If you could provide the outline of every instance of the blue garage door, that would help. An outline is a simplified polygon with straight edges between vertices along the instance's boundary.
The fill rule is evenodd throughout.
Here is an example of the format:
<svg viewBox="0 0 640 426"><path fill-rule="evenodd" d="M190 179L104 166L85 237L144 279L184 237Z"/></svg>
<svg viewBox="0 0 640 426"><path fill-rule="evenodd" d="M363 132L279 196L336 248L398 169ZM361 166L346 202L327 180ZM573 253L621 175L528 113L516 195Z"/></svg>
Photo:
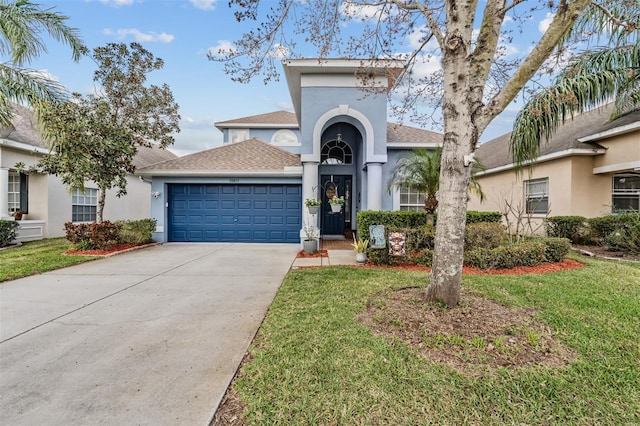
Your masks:
<svg viewBox="0 0 640 426"><path fill-rule="evenodd" d="M227 185L221 184L174 184L169 186L169 241L182 242L261 242L294 243L300 240L299 233L301 226L301 186L280 184Z"/></svg>

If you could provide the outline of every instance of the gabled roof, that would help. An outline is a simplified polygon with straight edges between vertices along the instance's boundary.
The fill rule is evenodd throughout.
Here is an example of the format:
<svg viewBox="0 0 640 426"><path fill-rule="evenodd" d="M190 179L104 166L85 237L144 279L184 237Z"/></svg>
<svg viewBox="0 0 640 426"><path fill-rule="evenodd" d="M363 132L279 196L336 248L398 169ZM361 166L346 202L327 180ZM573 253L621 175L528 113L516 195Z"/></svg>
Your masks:
<svg viewBox="0 0 640 426"><path fill-rule="evenodd" d="M16 104L12 104L12 111L11 126L0 128L0 139L5 139L14 142L31 146L35 148L46 148L46 144L37 130L38 126L37 119L30 108Z"/></svg>
<svg viewBox="0 0 640 426"><path fill-rule="evenodd" d="M156 163L178 158L178 156L171 152L166 149L163 149L155 145L152 147L138 147L136 156L134 159L134 165L136 169L146 167Z"/></svg>
<svg viewBox="0 0 640 426"><path fill-rule="evenodd" d="M584 138L602 132L603 130L616 128L631 123L640 121L640 111L630 113L612 122L608 122L613 106L609 104L592 110L570 119L560 126L549 141L542 140L540 145L539 160L549 159L564 155L597 155L605 152L603 147L590 141L580 142ZM476 151L476 156L486 168L488 173L492 169L510 167L513 162L512 154L509 148L511 132L480 145Z"/></svg>
<svg viewBox="0 0 640 426"><path fill-rule="evenodd" d="M178 175L191 175L226 176L239 174L256 176L261 175L302 175L301 162L299 156L260 140L254 138L243 141L228 144L163 162L137 170L136 174L145 175L161 175L165 174Z"/></svg>
<svg viewBox="0 0 640 426"><path fill-rule="evenodd" d="M215 127L221 130L224 128L245 128L250 127L254 128L258 127L263 128L299 128L295 114L282 110L272 112L230 120L214 123Z"/></svg>

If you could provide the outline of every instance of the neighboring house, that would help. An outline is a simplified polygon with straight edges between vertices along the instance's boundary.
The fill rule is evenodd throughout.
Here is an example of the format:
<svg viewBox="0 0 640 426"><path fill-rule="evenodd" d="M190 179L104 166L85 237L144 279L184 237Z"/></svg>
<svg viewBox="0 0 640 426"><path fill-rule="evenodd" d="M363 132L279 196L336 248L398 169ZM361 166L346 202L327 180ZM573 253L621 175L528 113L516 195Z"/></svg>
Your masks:
<svg viewBox="0 0 640 426"><path fill-rule="evenodd" d="M15 212L19 210L25 212L18 231L18 241L64 236L64 223L71 221L76 222L87 222L96 220L97 202L97 186L87 181L85 193L77 189L70 193L57 177L41 173L20 173L16 168L16 163L24 163L27 169L35 165L49 150L37 131L37 125L30 109L15 104L12 126L0 129L0 219L11 219ZM104 213L104 220L140 219L149 217L150 205L150 182L143 180L136 176L128 176L127 181L127 196L116 198L116 190L108 191ZM135 160L136 167L142 167L176 157L172 152L159 149L141 148Z"/></svg>
<svg viewBox="0 0 640 426"><path fill-rule="evenodd" d="M152 180L151 216L159 221L154 238L160 241L300 242L305 224L317 225L323 238L344 238L346 231L355 230L356 212L363 210L417 210L423 208L424 197L408 188L387 191L388 177L400 156L415 148L434 148L443 142L441 134L401 125L387 123L387 92L404 63L392 61L379 68L374 64L366 70L369 81L373 81L379 90L364 92L358 73L362 72L361 62L356 60L331 60L303 59L283 61L283 66L295 112L280 111L214 123L223 133L223 146L139 169L136 174ZM344 197L345 203L340 213L332 213L327 200L334 196ZM310 215L304 205L305 199L323 200L318 215Z"/></svg>
<svg viewBox="0 0 640 426"><path fill-rule="evenodd" d="M612 122L608 121L612 107L609 105L590 111L568 120L558 129L549 142L542 141L539 156L531 173L525 167L520 175L515 174L509 144L510 133L478 146L476 157L486 166L486 171L478 175L478 180L488 199L482 204L473 196L468 206L469 210L506 211L507 202L513 207L511 221L515 220L514 213L518 212L527 219L531 218L541 232L539 225L546 216L578 215L589 218L624 211L638 211L640 207L640 111L633 112Z"/></svg>

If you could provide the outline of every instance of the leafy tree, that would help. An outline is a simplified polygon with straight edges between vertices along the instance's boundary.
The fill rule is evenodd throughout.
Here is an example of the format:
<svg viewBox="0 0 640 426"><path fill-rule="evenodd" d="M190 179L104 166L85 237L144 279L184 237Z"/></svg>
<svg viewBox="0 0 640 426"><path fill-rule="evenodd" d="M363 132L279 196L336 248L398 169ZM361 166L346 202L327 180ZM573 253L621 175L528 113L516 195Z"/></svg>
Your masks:
<svg viewBox="0 0 640 426"><path fill-rule="evenodd" d="M58 41L68 44L72 51L72 59L77 62L87 50L79 36L77 30L66 26L65 21L69 18L51 9L41 9L40 5L33 4L26 0L10 1L0 0L0 54L10 56L10 61L0 63L0 126L8 126L11 122L12 111L10 102L22 103L26 102L38 109L41 102L66 100L68 94L62 85L40 72L23 67L47 49L40 35L45 32Z"/></svg>
<svg viewBox="0 0 640 426"><path fill-rule="evenodd" d="M52 151L39 163L45 172L58 175L69 188L84 189L84 181L94 181L99 189L97 221L102 222L107 189L118 188L117 197L126 194L126 175L134 171L133 161L139 146L167 148L174 140L172 134L180 131L178 124L179 120L178 107L168 86L145 85L147 74L163 67L164 63L137 43L131 45L111 43L104 47L95 48L93 56L98 65L93 79L101 85L99 95L86 95L74 94L72 100L63 104L48 103L43 110L43 134L50 143Z"/></svg>
<svg viewBox="0 0 640 426"><path fill-rule="evenodd" d="M441 112L444 134L440 176L438 216L432 274L426 296L429 301L440 300L453 308L459 301L463 256L467 194L471 173L470 161L481 136L491 121L502 112L540 71L555 69L565 56L581 49L589 50L595 42L604 41L611 48L638 43L640 6L636 0L484 0L376 0L372 1L310 0L281 0L276 3L240 0L230 0L237 21L255 21L259 23L228 49L219 51L227 69L237 81L246 81L262 72L266 82L277 77L278 59L284 55L296 57L297 43L314 46L320 58L329 57L403 59L407 62L403 77L403 102L396 111L413 111L416 117L430 117L429 108L425 114L424 106L433 107ZM516 25L529 21L534 11L548 12L548 27L539 38ZM531 38L531 47L519 56L509 53L510 41L514 36ZM422 68L435 62L440 66L436 72L424 72ZM350 33L342 36L345 29Z"/></svg>

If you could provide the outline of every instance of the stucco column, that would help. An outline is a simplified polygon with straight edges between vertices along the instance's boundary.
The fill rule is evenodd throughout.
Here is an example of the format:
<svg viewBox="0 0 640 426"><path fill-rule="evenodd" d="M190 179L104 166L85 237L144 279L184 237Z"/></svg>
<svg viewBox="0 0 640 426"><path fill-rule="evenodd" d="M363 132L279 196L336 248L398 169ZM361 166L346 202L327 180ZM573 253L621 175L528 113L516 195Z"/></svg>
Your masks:
<svg viewBox="0 0 640 426"><path fill-rule="evenodd" d="M303 174L302 178L303 182L302 217L302 228L300 231L301 241L305 239L306 235L304 231L305 226L308 222L312 224L317 228L317 214L315 218L309 213L303 202L307 199L314 199L318 198L318 194L320 194L318 172L319 162L303 162ZM313 222L314 218L316 222Z"/></svg>
<svg viewBox="0 0 640 426"><path fill-rule="evenodd" d="M0 219L6 219L10 218L8 211L8 189L9 183L8 184L9 173L9 169L2 167L0 170Z"/></svg>
<svg viewBox="0 0 640 426"><path fill-rule="evenodd" d="M382 175L382 163L367 163L367 205L363 207L368 210L380 211L382 207L382 192L383 188Z"/></svg>

